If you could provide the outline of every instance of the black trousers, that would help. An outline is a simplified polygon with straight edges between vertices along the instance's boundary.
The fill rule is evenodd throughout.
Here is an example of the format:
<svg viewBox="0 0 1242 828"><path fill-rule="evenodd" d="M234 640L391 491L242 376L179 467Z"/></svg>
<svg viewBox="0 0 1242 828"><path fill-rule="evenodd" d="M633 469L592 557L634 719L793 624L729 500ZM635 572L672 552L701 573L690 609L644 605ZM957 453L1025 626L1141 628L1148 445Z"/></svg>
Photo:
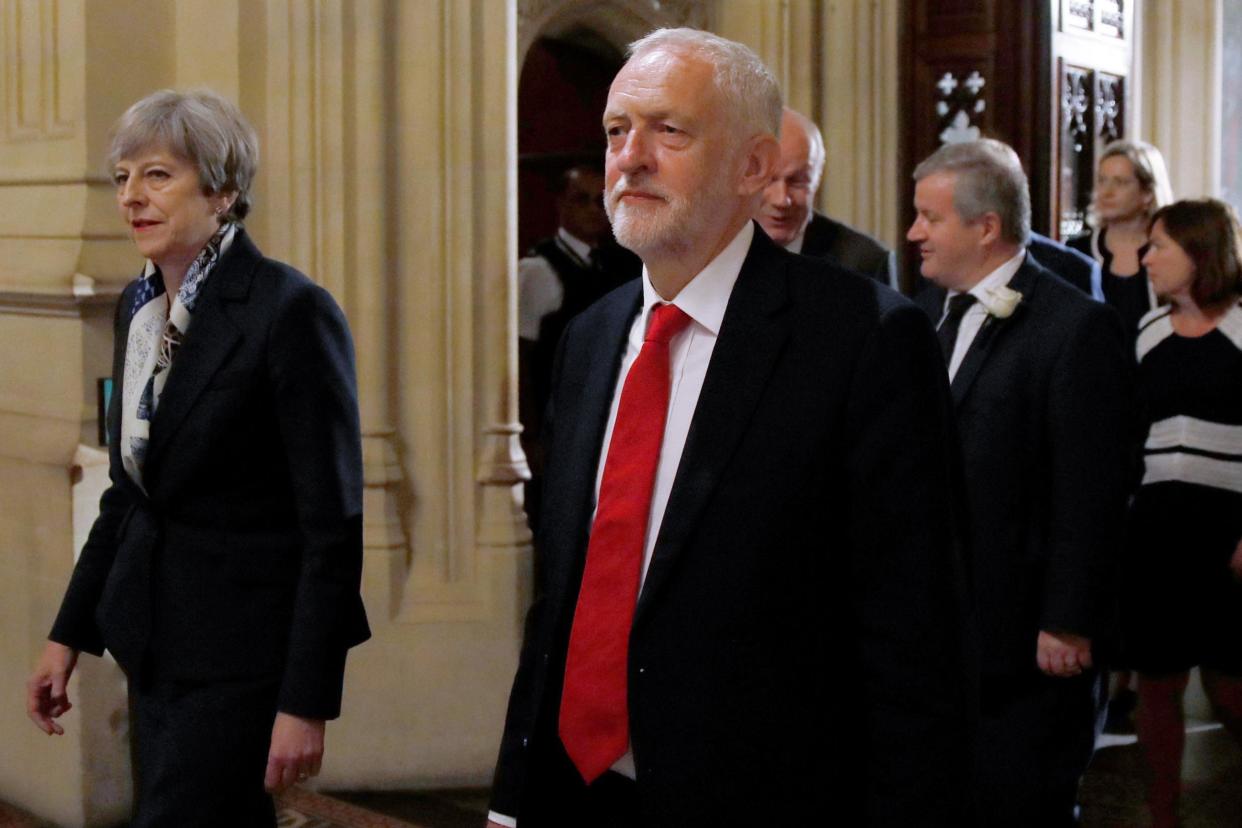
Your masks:
<svg viewBox="0 0 1242 828"><path fill-rule="evenodd" d="M635 781L611 771L606 772L590 785L586 785L557 738L554 743L536 749L541 754L536 760L539 769L525 795L518 821L520 828L641 828L638 786Z"/></svg>
<svg viewBox="0 0 1242 828"><path fill-rule="evenodd" d="M276 824L273 800L264 790L263 783L280 682L275 678L203 684L154 681L131 683L130 698L135 775L135 809L130 828L199 827L273 828Z"/></svg>
<svg viewBox="0 0 1242 828"><path fill-rule="evenodd" d="M982 702L976 753L975 789L981 828L1066 828L1077 825L1076 804L1079 782L1091 759L1100 716L1102 675L1096 669L1071 678L1051 678L1039 673L1019 679L983 681L981 688Z"/></svg>

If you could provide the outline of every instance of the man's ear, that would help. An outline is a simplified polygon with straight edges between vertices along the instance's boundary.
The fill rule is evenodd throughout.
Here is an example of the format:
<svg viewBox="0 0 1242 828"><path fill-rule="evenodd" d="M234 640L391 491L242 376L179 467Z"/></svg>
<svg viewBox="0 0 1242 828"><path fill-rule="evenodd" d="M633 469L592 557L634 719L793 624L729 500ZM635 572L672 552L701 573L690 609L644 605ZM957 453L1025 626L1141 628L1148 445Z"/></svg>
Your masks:
<svg viewBox="0 0 1242 828"><path fill-rule="evenodd" d="M994 212L986 212L976 220L983 231L979 241L981 246L989 246L1001 240L1002 232L1002 223L998 214Z"/></svg>
<svg viewBox="0 0 1242 828"><path fill-rule="evenodd" d="M780 146L775 137L767 133L763 133L754 136L747 141L742 158L743 167L741 180L739 186L739 194L748 197L762 191L771 183L779 164Z"/></svg>

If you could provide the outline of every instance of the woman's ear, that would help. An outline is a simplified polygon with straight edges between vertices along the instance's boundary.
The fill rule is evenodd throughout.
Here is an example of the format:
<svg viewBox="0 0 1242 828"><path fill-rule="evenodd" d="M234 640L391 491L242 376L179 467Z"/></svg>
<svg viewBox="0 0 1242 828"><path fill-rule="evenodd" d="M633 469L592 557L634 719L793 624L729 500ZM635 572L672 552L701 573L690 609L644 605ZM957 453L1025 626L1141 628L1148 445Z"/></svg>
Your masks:
<svg viewBox="0 0 1242 828"><path fill-rule="evenodd" d="M223 193L215 195L215 214L223 219L224 216L228 214L236 200L238 195L235 191L230 193Z"/></svg>

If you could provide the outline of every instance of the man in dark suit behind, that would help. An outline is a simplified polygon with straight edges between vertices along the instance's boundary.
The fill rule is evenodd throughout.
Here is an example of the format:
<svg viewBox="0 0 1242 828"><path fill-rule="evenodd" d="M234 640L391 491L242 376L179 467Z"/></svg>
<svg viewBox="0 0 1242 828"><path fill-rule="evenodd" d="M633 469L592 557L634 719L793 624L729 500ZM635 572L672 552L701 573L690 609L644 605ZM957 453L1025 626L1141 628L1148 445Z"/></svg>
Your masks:
<svg viewBox="0 0 1242 828"><path fill-rule="evenodd" d="M531 526L538 524L543 472L542 418L548 399L554 353L567 322L617 286L640 275L641 263L631 252L617 245L611 235L602 200L603 172L591 164L578 164L564 171L556 182L557 233L540 241L518 262L518 327L519 413L523 429L520 440L533 476L525 485L525 506Z"/></svg>
<svg viewBox="0 0 1242 828"><path fill-rule="evenodd" d="M871 277L883 284L896 288L896 268L894 254L871 237L811 209L822 178L826 153L821 131L812 121L794 110L785 107L781 123L780 142L781 155L775 176L765 191L756 219L770 238L791 252L824 259Z"/></svg>
<svg viewBox="0 0 1242 828"><path fill-rule="evenodd" d="M1118 536L1126 495L1127 366L1119 320L1111 309L1093 301L1044 269L1025 250L1031 213L1026 179L1014 151L998 141L985 140L943 147L915 169L917 217L907 236L919 245L923 275L934 284L917 299L935 322L948 366L962 452L971 565L982 663L977 790L983 825L1053 827L1074 824L1077 783L1092 753L1099 672L1095 665L1101 640L1110 633Z"/></svg>
<svg viewBox="0 0 1242 828"><path fill-rule="evenodd" d="M611 88L606 111L606 202L617 239L642 257L645 272L570 322L558 353L549 408L545 511L535 539L545 560L538 598L531 609L496 770L490 819L492 825L664 826L837 824L855 826L960 826L967 794L965 689L948 392L931 328L917 308L885 287L826 262L788 254L750 221L777 162L781 100L773 75L748 48L702 31L660 30L636 43Z"/></svg>
<svg viewBox="0 0 1242 828"><path fill-rule="evenodd" d="M1081 252L1063 243L1031 231L1028 249L1036 262L1098 301L1104 301L1101 283L1101 274L1099 264Z"/></svg>

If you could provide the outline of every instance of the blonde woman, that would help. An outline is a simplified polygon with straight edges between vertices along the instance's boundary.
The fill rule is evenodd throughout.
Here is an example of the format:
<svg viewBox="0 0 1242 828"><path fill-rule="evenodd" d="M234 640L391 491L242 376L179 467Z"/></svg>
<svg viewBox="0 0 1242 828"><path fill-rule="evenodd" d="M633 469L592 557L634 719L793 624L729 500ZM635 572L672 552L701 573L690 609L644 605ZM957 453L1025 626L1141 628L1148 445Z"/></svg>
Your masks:
<svg viewBox="0 0 1242 828"><path fill-rule="evenodd" d="M1141 260L1146 249L1149 220L1156 210L1172 201L1172 193L1163 157L1157 148L1145 142L1120 140L1108 144L1098 161L1091 213L1094 229L1090 233L1068 240L1070 246L1094 258L1099 264L1098 285L1093 285L1093 294L1100 295L1121 314L1126 331L1133 337L1139 321L1157 303Z"/></svg>

